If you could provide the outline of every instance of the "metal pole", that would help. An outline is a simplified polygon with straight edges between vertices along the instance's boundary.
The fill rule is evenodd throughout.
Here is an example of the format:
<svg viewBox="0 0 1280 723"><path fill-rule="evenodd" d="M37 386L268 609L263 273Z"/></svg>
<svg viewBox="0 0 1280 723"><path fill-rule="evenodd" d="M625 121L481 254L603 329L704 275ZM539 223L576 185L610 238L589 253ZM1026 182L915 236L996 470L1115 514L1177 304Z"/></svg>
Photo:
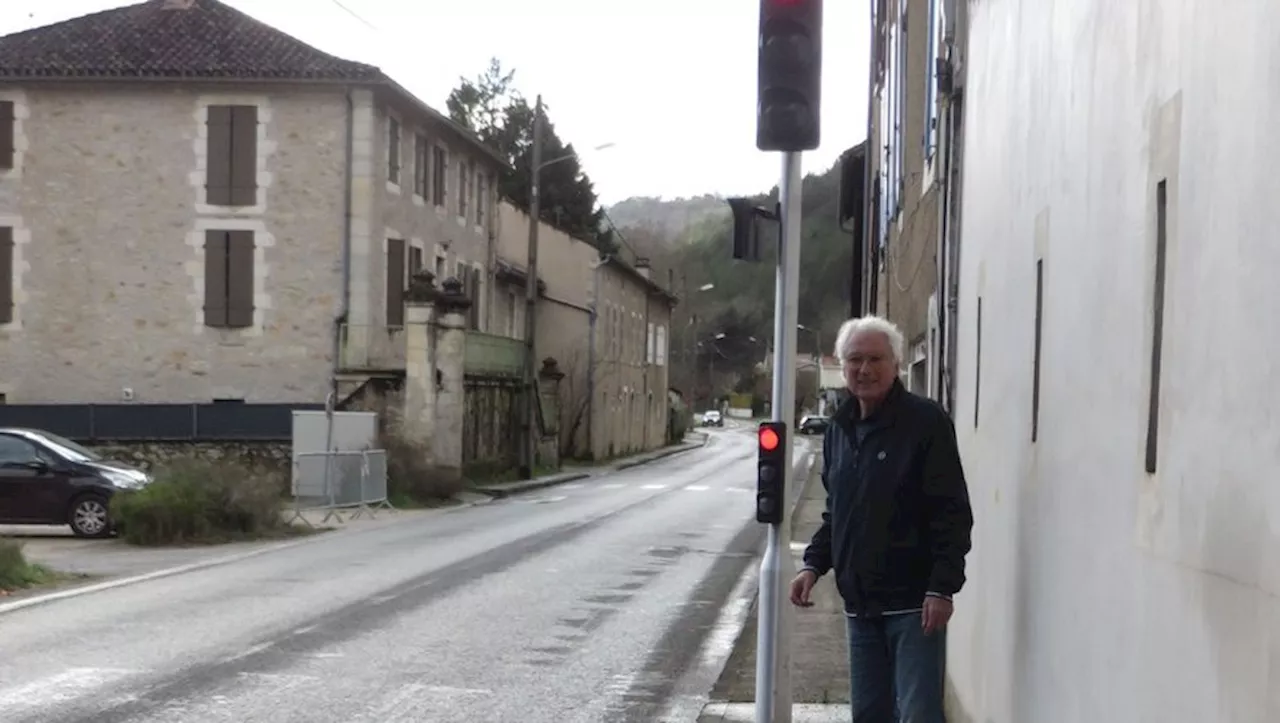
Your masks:
<svg viewBox="0 0 1280 723"><path fill-rule="evenodd" d="M540 94L536 98L533 132L529 207L528 262L526 286L525 337L526 354L524 380L525 402L519 476L523 479L532 479L534 470L537 444L537 424L536 411L537 397L535 371L536 306L538 291L538 236L540 211L539 180L542 162L542 145L543 125L542 100Z"/></svg>
<svg viewBox="0 0 1280 723"><path fill-rule="evenodd" d="M769 526L766 549L760 570L755 719L758 723L791 723L790 643L791 611L780 606L784 585L795 566L789 551L790 515L785 513L795 488L792 471L795 383L795 351L797 342L802 182L800 152L783 153L783 170L780 188L781 228L776 280L774 339L774 370L771 417L788 425L783 473L784 487L784 512L782 524Z"/></svg>

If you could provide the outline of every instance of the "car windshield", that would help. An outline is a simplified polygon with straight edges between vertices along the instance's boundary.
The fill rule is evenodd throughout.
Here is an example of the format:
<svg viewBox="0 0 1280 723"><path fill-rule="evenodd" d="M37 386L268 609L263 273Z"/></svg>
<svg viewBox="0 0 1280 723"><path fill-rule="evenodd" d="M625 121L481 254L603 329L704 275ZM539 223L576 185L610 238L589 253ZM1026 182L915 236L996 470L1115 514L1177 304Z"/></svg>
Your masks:
<svg viewBox="0 0 1280 723"><path fill-rule="evenodd" d="M61 436L46 432L30 435L35 439L50 447L57 453L70 461L77 462L99 461L103 458L97 453Z"/></svg>

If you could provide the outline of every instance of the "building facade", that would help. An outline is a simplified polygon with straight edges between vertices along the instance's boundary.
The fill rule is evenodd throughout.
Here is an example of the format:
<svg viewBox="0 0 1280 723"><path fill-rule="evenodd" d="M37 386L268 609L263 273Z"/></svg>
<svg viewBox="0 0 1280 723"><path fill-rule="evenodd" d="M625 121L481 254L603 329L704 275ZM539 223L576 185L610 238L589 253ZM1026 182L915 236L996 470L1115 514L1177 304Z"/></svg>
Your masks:
<svg viewBox="0 0 1280 723"><path fill-rule="evenodd" d="M969 3L964 190L955 415L976 521L967 588L959 596L947 643L953 720L1000 723L1104 721L1206 721L1238 723L1280 720L1280 486L1280 426L1268 391L1280 384L1274 311L1280 305L1273 209L1280 194L1280 144L1272 128L1280 110L1279 4L1271 3L988 0Z"/></svg>
<svg viewBox="0 0 1280 723"><path fill-rule="evenodd" d="M9 402L318 402L340 377L355 386L372 370L403 365L403 288L412 268L429 262L443 275L457 275L475 296L473 329L486 327L493 246L494 182L502 161L471 135L418 100L375 68L324 54L215 0L154 0L0 38L0 393ZM152 47L136 57L103 41L104 37L151 37ZM241 39L232 53L212 46L214 35ZM163 68L146 58L170 58Z"/></svg>
<svg viewBox="0 0 1280 723"><path fill-rule="evenodd" d="M539 225L539 291L536 347L537 359L555 358L565 378L561 382L561 450L573 456L603 459L662 446L665 442L669 408L665 393L669 385L670 324L676 297L653 276L650 269L642 260L636 265L614 254L602 257L597 247L543 223ZM498 266L515 271L500 284L495 316L500 326L512 318L520 323L506 325L518 339L524 337L524 275L527 268L529 216L505 201L499 208Z"/></svg>

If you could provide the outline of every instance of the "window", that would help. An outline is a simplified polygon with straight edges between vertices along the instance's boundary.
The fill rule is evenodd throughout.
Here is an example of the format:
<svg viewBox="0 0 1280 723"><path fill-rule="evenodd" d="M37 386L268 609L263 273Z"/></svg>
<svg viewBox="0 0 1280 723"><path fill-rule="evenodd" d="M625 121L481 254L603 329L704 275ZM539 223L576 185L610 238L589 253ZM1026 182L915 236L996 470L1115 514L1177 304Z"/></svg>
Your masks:
<svg viewBox="0 0 1280 723"><path fill-rule="evenodd" d="M427 195L428 167L429 160L427 139L420 134L415 136L414 161L415 176L414 181L414 194L425 199Z"/></svg>
<svg viewBox="0 0 1280 723"><path fill-rule="evenodd" d="M656 366L665 366L668 352L667 345L667 328L663 325L658 325L656 332Z"/></svg>
<svg viewBox="0 0 1280 723"><path fill-rule="evenodd" d="M393 184L399 185L401 176L401 128L398 119L388 117L388 130L387 152L388 160L388 181Z"/></svg>
<svg viewBox="0 0 1280 723"><path fill-rule="evenodd" d="M14 321L14 285L15 271L13 229L9 227L0 227L0 324L7 324Z"/></svg>
<svg viewBox="0 0 1280 723"><path fill-rule="evenodd" d="M404 240L388 238L386 244L386 322L388 326L404 326L404 306L406 249Z"/></svg>
<svg viewBox="0 0 1280 723"><path fill-rule="evenodd" d="M40 457L34 445L27 441L10 435L0 435L0 467L18 465L22 465L33 462L38 461Z"/></svg>
<svg viewBox="0 0 1280 723"><path fill-rule="evenodd" d="M0 101L0 169L13 169L15 160L15 104L11 101Z"/></svg>
<svg viewBox="0 0 1280 723"><path fill-rule="evenodd" d="M458 165L458 216L463 219L468 219L468 207L467 209L470 174L470 164L466 162L460 162Z"/></svg>
<svg viewBox="0 0 1280 723"><path fill-rule="evenodd" d="M1041 382L1042 316L1043 308L1043 259L1039 259L1036 264L1035 316L1034 329L1032 416L1031 438L1034 444L1038 439L1038 427L1040 404Z"/></svg>
<svg viewBox="0 0 1280 723"><path fill-rule="evenodd" d="M1157 471L1158 451L1158 433L1163 336L1163 319L1167 264L1167 181L1161 180L1156 187L1156 241L1152 312L1152 332L1150 366L1148 418L1145 454L1145 471L1152 475Z"/></svg>
<svg viewBox="0 0 1280 723"><path fill-rule="evenodd" d="M518 307L517 302L517 296L515 290L509 290L507 294L507 336L517 338L517 311Z"/></svg>
<svg viewBox="0 0 1280 723"><path fill-rule="evenodd" d="M444 207L446 202L448 158L446 149L436 145L433 149L432 184L432 199L434 206Z"/></svg>
<svg viewBox="0 0 1280 723"><path fill-rule="evenodd" d="M447 255L437 247L433 268L433 272L437 284L441 283L445 277L445 269L447 261Z"/></svg>
<svg viewBox="0 0 1280 723"><path fill-rule="evenodd" d="M258 108L251 105L214 105L207 108L207 149L206 202L212 205L239 207L254 206L257 202L257 162Z"/></svg>
<svg viewBox="0 0 1280 723"><path fill-rule="evenodd" d="M410 247L408 250L408 276L411 277L423 268L423 249L419 247Z"/></svg>
<svg viewBox="0 0 1280 723"><path fill-rule="evenodd" d="M476 198L475 221L476 225L484 227L489 200L488 175L482 172L476 174Z"/></svg>
<svg viewBox="0 0 1280 723"><path fill-rule="evenodd" d="M656 363L656 339L655 332L656 328L653 323L648 323L646 330L646 355L645 359L646 363L651 364Z"/></svg>
<svg viewBox="0 0 1280 723"><path fill-rule="evenodd" d="M254 313L255 239L252 231L240 230L207 230L205 245L205 325L214 328L245 328L253 325Z"/></svg>
<svg viewBox="0 0 1280 723"><path fill-rule="evenodd" d="M975 372L974 383L974 428L978 428L979 422L980 396L981 367L982 353L982 297L978 297L977 301L976 318Z"/></svg>

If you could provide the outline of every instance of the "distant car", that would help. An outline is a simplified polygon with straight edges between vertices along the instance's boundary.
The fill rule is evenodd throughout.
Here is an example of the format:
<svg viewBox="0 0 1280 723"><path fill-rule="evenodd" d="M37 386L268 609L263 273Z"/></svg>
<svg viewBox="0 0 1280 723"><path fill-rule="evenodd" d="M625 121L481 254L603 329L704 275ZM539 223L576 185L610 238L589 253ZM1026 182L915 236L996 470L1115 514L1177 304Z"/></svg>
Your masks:
<svg viewBox="0 0 1280 723"><path fill-rule="evenodd" d="M800 434L821 434L825 432L830 420L828 416L814 415L802 417L799 427Z"/></svg>
<svg viewBox="0 0 1280 723"><path fill-rule="evenodd" d="M38 430L15 428L0 428L0 524L69 525L76 536L90 538L106 537L112 534L113 526L109 516L109 501L118 490L139 488L151 482L149 476L139 469L105 459L96 453L58 435Z"/></svg>
<svg viewBox="0 0 1280 723"><path fill-rule="evenodd" d="M703 413L702 420L702 426L710 426L723 427L723 419L721 413L716 410L708 410Z"/></svg>

